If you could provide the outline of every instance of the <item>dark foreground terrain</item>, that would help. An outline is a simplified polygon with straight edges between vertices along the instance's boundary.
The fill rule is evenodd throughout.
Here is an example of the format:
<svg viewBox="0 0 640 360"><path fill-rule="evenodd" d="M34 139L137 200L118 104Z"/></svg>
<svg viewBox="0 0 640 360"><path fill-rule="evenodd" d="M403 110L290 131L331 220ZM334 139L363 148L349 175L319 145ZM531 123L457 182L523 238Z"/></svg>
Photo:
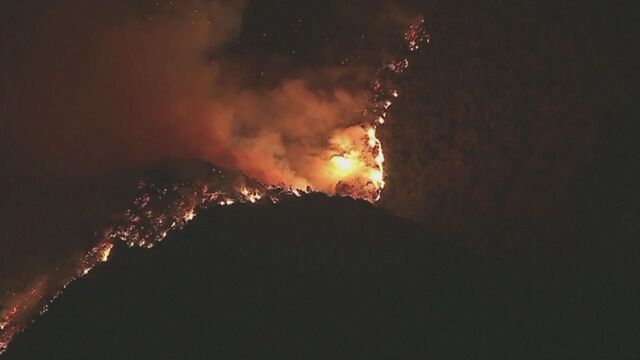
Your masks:
<svg viewBox="0 0 640 360"><path fill-rule="evenodd" d="M5 359L180 359L203 358L238 359L321 358L325 359L524 358L619 358L630 353L630 330L625 326L624 305L613 300L617 296L602 296L552 280L556 277L522 264L515 266L482 260L460 249L435 241L420 228L362 202L314 195L288 200L278 205L263 204L210 209L202 212L192 223L151 250L117 248L109 263L97 268L85 278L71 285L49 310L10 346ZM602 293L615 294L614 286Z"/></svg>

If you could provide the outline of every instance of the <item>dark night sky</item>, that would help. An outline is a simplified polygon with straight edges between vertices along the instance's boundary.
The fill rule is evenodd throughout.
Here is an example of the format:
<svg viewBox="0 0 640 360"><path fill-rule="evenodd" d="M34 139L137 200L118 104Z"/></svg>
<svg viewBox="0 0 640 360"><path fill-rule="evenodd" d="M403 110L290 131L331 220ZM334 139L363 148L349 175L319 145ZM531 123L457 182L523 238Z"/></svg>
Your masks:
<svg viewBox="0 0 640 360"><path fill-rule="evenodd" d="M632 103L638 87L631 70L636 61L632 49L637 20L624 3L586 2L570 5L547 0L526 5L505 1L222 1L171 1L123 0L82 4L71 1L0 1L0 294L51 270L90 246L93 235L129 202L137 176L148 167L165 160L197 158L258 176L289 176L283 167L301 168L296 137L304 135L307 142L346 122L360 104L377 67L400 50L403 28L423 14L432 42L413 57L410 70L396 80L402 93L381 133L387 160L388 185L378 206L396 216L411 220L444 241L455 243L493 261L527 264L532 271L597 287L627 275L638 229L639 206L636 105ZM279 132L289 151L283 156L264 133ZM299 79L303 85L290 91Z"/></svg>

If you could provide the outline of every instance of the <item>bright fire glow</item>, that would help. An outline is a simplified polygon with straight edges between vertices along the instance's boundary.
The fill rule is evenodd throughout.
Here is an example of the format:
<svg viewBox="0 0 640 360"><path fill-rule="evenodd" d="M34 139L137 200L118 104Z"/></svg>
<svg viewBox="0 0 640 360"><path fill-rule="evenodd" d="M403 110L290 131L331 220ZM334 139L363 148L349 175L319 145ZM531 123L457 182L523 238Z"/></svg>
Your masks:
<svg viewBox="0 0 640 360"><path fill-rule="evenodd" d="M335 164L336 172L339 174L344 175L348 175L352 169L353 169L354 165L353 161L343 156L336 156L332 158L332 162Z"/></svg>
<svg viewBox="0 0 640 360"><path fill-rule="evenodd" d="M310 187L299 189L290 184L266 185L240 177L231 182L220 171L213 168L211 178L201 183L176 183L165 186L140 182L138 188L140 193L130 208L125 211L120 221L104 232L95 246L82 257L73 271L67 274L62 283L46 283L41 279L21 293L13 294L9 307L0 312L0 355L6 349L13 337L24 329L30 316L38 312L43 315L49 306L72 281L86 275L99 263L108 262L116 241L122 241L129 247L151 248L164 239L170 231L182 228L195 217L198 209L216 205L227 206L237 203L255 203L266 200L276 204L281 198L289 196L301 196L312 191ZM409 59L403 58L383 64L372 84L372 96L360 124L334 132L329 140L330 147L322 156L321 176L335 184L335 189L326 189L327 193L367 200L373 202L378 201L385 185L384 158L381 142L377 136L377 126L386 123L387 111L399 95L398 89L385 87L383 80L385 73L403 73L409 66ZM423 27L424 19L419 24L411 25L405 36L409 52L417 50L423 42L429 43L429 38Z"/></svg>

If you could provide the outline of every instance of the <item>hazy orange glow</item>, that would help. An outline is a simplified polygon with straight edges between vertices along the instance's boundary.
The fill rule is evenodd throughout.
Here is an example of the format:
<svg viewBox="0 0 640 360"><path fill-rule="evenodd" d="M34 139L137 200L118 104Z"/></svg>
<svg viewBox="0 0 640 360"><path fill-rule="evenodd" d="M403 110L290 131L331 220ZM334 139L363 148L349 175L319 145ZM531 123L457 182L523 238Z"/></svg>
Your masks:
<svg viewBox="0 0 640 360"><path fill-rule="evenodd" d="M363 199L372 202L377 201L384 186L384 158L381 144L376 135L376 130L374 126L369 124L362 124L337 131L333 135L329 140L329 147L325 154L321 156L320 167L316 182L329 185L317 189L329 193L336 193L340 195Z"/></svg>
<svg viewBox="0 0 640 360"><path fill-rule="evenodd" d="M81 257L72 271L60 277L64 280L52 283L39 280L24 292L14 295L8 308L0 312L0 355L5 350L14 336L25 328L28 317L40 310L40 315L46 312L50 303L73 281L88 274L99 263L107 262L117 241L121 241L130 247L151 248L164 239L170 231L182 228L196 216L198 209L213 206L228 206L237 203L253 203L264 201L275 203L286 196L299 196L311 192L323 192L330 195L348 196L374 203L378 200L385 185L384 156L381 142L377 136L377 127L385 123L387 112L399 94L397 89L385 87L381 76L383 72L402 73L409 65L407 58L383 64L372 84L372 96L359 124L334 130L327 141L325 147L304 160L309 162L310 175L308 179L300 177L289 177L287 183L262 179L263 183L243 177L234 181L233 175L227 177L219 170L213 168L212 179L192 184L179 183L163 186L141 181L138 186L140 193L118 222L105 230L97 240L97 244ZM411 26L405 35L409 51L416 51L421 43L429 40L422 26L425 21L421 20L419 24ZM259 162L260 152L247 152L250 160Z"/></svg>
<svg viewBox="0 0 640 360"><path fill-rule="evenodd" d="M335 167L335 172L341 176L344 175L348 175L352 170L354 166L354 161L346 157L342 156L336 156L332 158L332 162L334 163Z"/></svg>

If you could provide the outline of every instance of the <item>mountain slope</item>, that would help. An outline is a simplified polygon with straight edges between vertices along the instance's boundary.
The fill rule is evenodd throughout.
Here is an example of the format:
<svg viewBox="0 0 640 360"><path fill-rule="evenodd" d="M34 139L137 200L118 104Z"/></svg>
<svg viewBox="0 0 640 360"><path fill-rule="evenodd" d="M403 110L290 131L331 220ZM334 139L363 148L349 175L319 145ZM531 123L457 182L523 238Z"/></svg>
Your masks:
<svg viewBox="0 0 640 360"><path fill-rule="evenodd" d="M109 263L96 269L85 278L72 284L45 315L14 341L7 353L6 359L116 359L139 358L167 359L184 358L422 358L426 356L450 358L486 355L509 357L538 354L569 355L587 351L583 346L591 330L573 331L582 327L583 319L567 312L549 288L543 288L535 276L521 277L511 269L492 266L462 250L430 239L420 228L361 201L312 195L299 199L289 199L277 205L263 204L210 209L202 212L187 228L169 235L163 243L150 251L118 247Z"/></svg>

